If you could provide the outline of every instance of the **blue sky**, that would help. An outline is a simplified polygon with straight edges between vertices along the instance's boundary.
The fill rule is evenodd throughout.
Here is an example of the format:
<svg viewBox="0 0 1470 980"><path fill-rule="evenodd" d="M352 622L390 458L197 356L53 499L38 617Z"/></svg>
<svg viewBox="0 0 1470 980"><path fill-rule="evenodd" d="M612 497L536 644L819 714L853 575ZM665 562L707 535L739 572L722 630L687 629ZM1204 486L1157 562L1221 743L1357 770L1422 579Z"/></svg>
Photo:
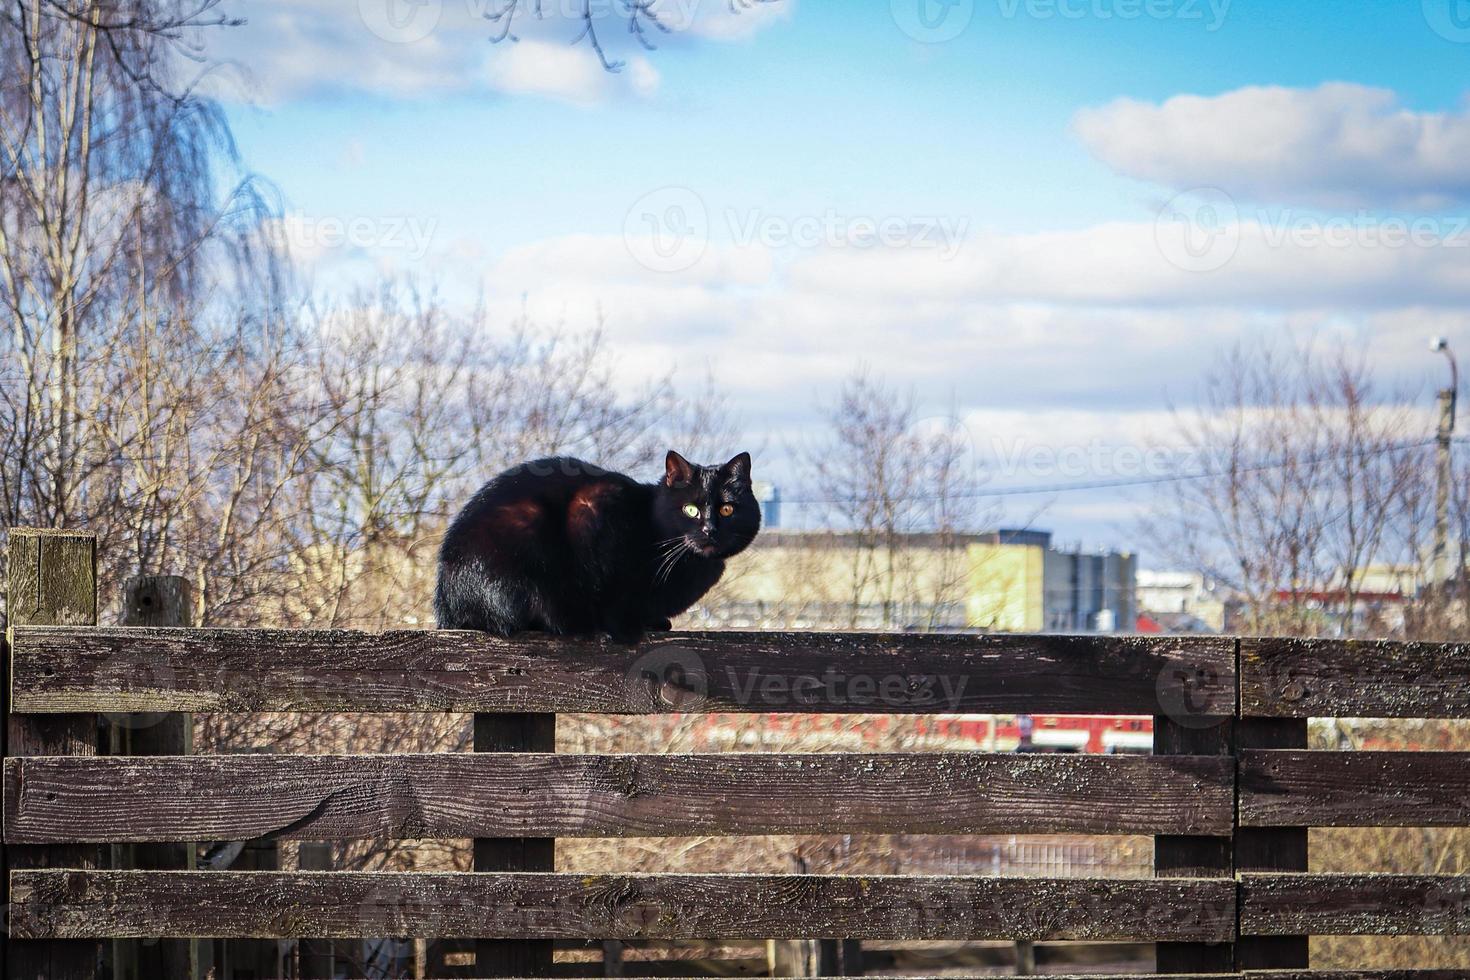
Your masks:
<svg viewBox="0 0 1470 980"><path fill-rule="evenodd" d="M555 0L546 19L517 23L520 43L489 44L488 0L241 0L225 6L250 22L211 41L213 53L236 61L246 84L221 89L245 163L280 188L294 250L325 289L386 271L437 282L448 296L484 295L506 322L524 304L537 318L590 326L599 312L627 377L674 368L725 386L751 438L777 448L812 425L818 403L860 362L915 390L935 414L957 405L981 457L1018 444L1064 450L1168 441L1169 404L1186 401L1220 349L1244 338L1315 338L1364 346L1388 375L1428 393L1442 369L1423 341L1439 332L1470 353L1470 165L1470 4L1437 0L1336 4L1275 0L906 0L858 5L789 0L731 13L725 0L659 0L678 28L649 53L627 45L606 0L597 5L601 35L626 69L605 74ZM1013 515L1091 542L1128 546L1143 491L1028 499ZM1001 469L995 485L1053 483L1115 474ZM346 246L322 242L332 223L357 222L362 233ZM774 447L769 469L786 478Z"/></svg>

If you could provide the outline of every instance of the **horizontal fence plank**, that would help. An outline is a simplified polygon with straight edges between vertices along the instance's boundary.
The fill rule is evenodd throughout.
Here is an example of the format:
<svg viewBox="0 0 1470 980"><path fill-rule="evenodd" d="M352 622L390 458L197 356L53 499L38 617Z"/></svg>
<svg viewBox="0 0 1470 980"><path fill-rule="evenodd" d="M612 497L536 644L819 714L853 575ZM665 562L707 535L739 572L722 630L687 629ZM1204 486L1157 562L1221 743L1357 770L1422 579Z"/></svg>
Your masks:
<svg viewBox="0 0 1470 980"><path fill-rule="evenodd" d="M1046 980L1137 980L1141 975L1156 980L1466 980L1466 971L1462 969L1393 969L1386 970L1266 970L1235 973L1107 974L1066 975L1046 974ZM903 980L953 980L952 976L905 976ZM659 980L710 980L706 977L664 977Z"/></svg>
<svg viewBox="0 0 1470 980"><path fill-rule="evenodd" d="M983 877L772 875L597 875L537 873L362 873L28 871L12 873L12 938L300 938L402 937L740 939L780 938L1173 940L1228 941L1235 926L1235 883L1208 879L1059 879Z"/></svg>
<svg viewBox="0 0 1470 980"><path fill-rule="evenodd" d="M1239 813L1242 826L1397 827L1470 826L1470 752L1242 750L1239 757Z"/></svg>
<svg viewBox="0 0 1470 980"><path fill-rule="evenodd" d="M393 838L691 836L757 834L1163 833L1226 836L1232 831L1234 770L1229 758L983 754L837 754L573 755L499 753L348 756L279 756L257 755L88 759L40 758L5 761L5 837L8 843L234 840L269 836L300 839Z"/></svg>
<svg viewBox="0 0 1470 980"><path fill-rule="evenodd" d="M1466 971L1462 969L1396 969L1392 970L1325 970L1277 971L1247 971L1239 975L1244 980L1466 980ZM1206 980L1224 980L1218 974Z"/></svg>
<svg viewBox="0 0 1470 980"><path fill-rule="evenodd" d="M1068 975L1046 974L1046 980L1137 980L1141 975L1156 980L1466 980L1466 971L1462 969L1398 969L1394 970L1327 970L1247 971L1239 973L1105 974ZM904 980L953 980L953 977L904 975ZM710 980L706 977L664 977L659 980Z"/></svg>
<svg viewBox="0 0 1470 980"><path fill-rule="evenodd" d="M501 639L464 631L339 631L111 628L79 630L39 627L15 631L12 710L24 713L107 711L271 711L275 710L648 713L682 711L933 713L1037 712L1206 716L1231 715L1235 709L1234 642L1230 638L859 633L668 632L632 648L600 640L530 635Z"/></svg>
<svg viewBox="0 0 1470 980"><path fill-rule="evenodd" d="M1240 681L1240 713L1245 716L1282 717L1470 718L1470 644L1333 639L1245 638L1241 640Z"/></svg>
<svg viewBox="0 0 1470 980"><path fill-rule="evenodd" d="M1240 930L1242 935L1470 935L1470 875L1256 873L1240 875Z"/></svg>

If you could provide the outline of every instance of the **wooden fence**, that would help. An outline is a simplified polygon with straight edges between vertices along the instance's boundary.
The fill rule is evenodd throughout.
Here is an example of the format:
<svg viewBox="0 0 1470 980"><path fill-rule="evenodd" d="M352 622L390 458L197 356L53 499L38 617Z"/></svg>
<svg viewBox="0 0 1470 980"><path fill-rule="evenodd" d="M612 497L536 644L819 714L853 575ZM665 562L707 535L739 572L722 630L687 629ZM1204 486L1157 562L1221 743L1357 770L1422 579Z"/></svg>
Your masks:
<svg viewBox="0 0 1470 980"><path fill-rule="evenodd" d="M9 725L4 753L4 846L9 871L7 977L96 978L102 940L138 937L300 939L369 937L472 938L478 976L554 976L554 940L1076 940L1156 943L1159 972L1202 977L1256 969L1273 978L1467 977L1469 970L1307 973L1310 934L1470 934L1470 876L1307 874L1307 827L1470 825L1470 757L1462 753L1307 752L1307 716L1470 717L1470 649L1456 645L1186 637L715 633L662 634L637 647L539 637L501 641L469 633L97 627L93 543L81 535L12 532L8 602ZM1154 715L1155 755L886 754L556 755L553 736L556 713L717 712L1070 713ZM1154 879L792 874L557 874L552 857L555 837L1002 832L1154 836ZM300 711L475 713L475 754L384 756L97 756L98 713ZM108 868L101 845L265 839L475 838L474 873L142 870Z"/></svg>

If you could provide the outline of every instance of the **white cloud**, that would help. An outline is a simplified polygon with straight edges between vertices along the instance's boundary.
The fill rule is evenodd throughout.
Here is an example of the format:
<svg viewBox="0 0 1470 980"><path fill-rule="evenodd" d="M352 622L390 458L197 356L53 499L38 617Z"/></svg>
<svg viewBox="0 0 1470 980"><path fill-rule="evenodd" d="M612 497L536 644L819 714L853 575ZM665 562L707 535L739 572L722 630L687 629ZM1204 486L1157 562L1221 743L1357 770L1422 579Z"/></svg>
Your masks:
<svg viewBox="0 0 1470 980"><path fill-rule="evenodd" d="M596 58L582 48L536 40L524 40L486 53L485 76L492 89L513 94L536 94L579 105L594 105L604 100L616 84L623 81L618 75L605 71ZM645 59L640 58L625 69L629 87L640 96L650 96L658 87L658 73Z"/></svg>
<svg viewBox="0 0 1470 980"><path fill-rule="evenodd" d="M509 39L491 44L503 27L486 16L503 7L501 0L260 0L226 0L227 13L245 18L244 26L210 31L205 38L210 56L232 63L248 98L269 104L329 92L355 91L401 99L479 90L538 94L581 105L598 104L620 96L646 98L658 91L659 73L627 28L627 17L618 4L594 1L592 8L599 38L611 59L624 63L621 72L604 72L588 42L574 43L581 31L581 0L543 0L539 19L524 2ZM657 7L669 33L651 27L647 36L654 45L683 43L685 38L710 42L735 41L788 17L792 0L755 6L732 13L724 0L661 0ZM211 82L214 93L226 99L240 96L239 87L222 78Z"/></svg>
<svg viewBox="0 0 1470 980"><path fill-rule="evenodd" d="M1398 225L1298 221L1291 215L1262 214L1230 222L1212 230L1169 221L1115 222L1077 230L973 238L949 262L926 250L827 251L815 254L792 268L793 280L808 289L906 301L917 295L931 299L1083 305L1264 308L1343 307L1353 309L1418 304L1455 304L1470 301L1470 229L1451 222L1430 224L1423 238L1398 237ZM1221 236L1217 267L1212 261L1203 271L1187 264L1189 256L1175 248L1182 235L1198 235L1201 246L1210 248L1214 232Z"/></svg>
<svg viewBox="0 0 1470 980"><path fill-rule="evenodd" d="M602 315L619 350L633 368L711 363L746 408L766 413L799 412L863 361L901 383L915 385L933 405L956 393L966 404L1111 413L1188 395L1219 350L1248 337L1311 336L1379 346L1375 358L1389 370L1428 371L1422 337L1437 330L1470 347L1470 275L1462 254L1442 255L1430 248L1404 254L1368 248L1346 250L1270 249L1247 235L1235 260L1212 274L1191 273L1173 267L1155 250L1151 225L1112 225L1073 232L991 238L946 264L933 251L820 250L784 263L763 250L711 246L692 268L676 274L649 272L631 260L626 244L616 236L573 236L526 245L491 261L483 277L494 317L507 320L525 310L542 321L589 324Z"/></svg>
<svg viewBox="0 0 1470 980"><path fill-rule="evenodd" d="M1393 91L1346 83L1330 83L1311 89L1264 86L1242 88L1216 96L1178 95L1160 104L1124 99L1078 113L1073 128L1092 152L1122 174L1178 188L1217 186L1238 198L1335 206L1434 206L1470 198L1470 172L1463 164L1470 155L1470 110L1419 113L1403 107Z"/></svg>
<svg viewBox="0 0 1470 980"><path fill-rule="evenodd" d="M695 36L717 40L743 40L776 23L792 17L797 0L758 0L752 3L731 3L726 0L673 0L674 6L686 5L699 7L696 16L684 18L690 24L689 29Z"/></svg>

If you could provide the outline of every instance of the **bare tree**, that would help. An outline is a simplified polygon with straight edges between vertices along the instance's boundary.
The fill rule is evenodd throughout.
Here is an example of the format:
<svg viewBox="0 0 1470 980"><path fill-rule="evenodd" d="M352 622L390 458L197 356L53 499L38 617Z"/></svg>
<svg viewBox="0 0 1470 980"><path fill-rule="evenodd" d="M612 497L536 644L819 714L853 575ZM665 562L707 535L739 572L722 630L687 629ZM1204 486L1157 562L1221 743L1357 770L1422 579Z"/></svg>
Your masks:
<svg viewBox="0 0 1470 980"><path fill-rule="evenodd" d="M246 226L259 198L248 181L221 196L217 184L233 158L228 133L217 110L177 78L189 36L223 19L210 17L211 4L29 1L0 10L0 301L10 322L0 350L17 375L0 402L0 422L18 453L0 491L7 518L22 512L58 527L88 515L82 487L99 460L98 432L87 424L88 397L107 384L118 351L131 333L152 328L158 311L188 315L204 297L201 270L227 246L244 248L232 231Z"/></svg>
<svg viewBox="0 0 1470 980"><path fill-rule="evenodd" d="M962 597L968 569L956 546L959 533L974 529L980 516L976 493L980 478L961 424L953 415L922 420L914 393L898 391L862 369L848 379L826 411L827 431L820 440L797 450L805 490L821 523L833 532L832 544L841 544L849 580L846 626L856 628L866 606L877 603L883 627L934 627L946 609ZM925 548L932 560L920 563L918 547Z"/></svg>
<svg viewBox="0 0 1470 980"><path fill-rule="evenodd" d="M1428 449L1431 435L1409 392L1383 389L1362 355L1310 345L1283 352L1268 346L1237 348L1223 358L1219 370L1207 377L1198 405L1175 413L1175 438L1199 476L1165 484L1145 529L1161 553L1225 585L1242 599L1245 631L1268 633L1381 632L1405 629L1380 617L1381 610L1364 608L1365 593L1385 591L1385 583L1426 600L1429 594L1425 544L1432 469Z"/></svg>

